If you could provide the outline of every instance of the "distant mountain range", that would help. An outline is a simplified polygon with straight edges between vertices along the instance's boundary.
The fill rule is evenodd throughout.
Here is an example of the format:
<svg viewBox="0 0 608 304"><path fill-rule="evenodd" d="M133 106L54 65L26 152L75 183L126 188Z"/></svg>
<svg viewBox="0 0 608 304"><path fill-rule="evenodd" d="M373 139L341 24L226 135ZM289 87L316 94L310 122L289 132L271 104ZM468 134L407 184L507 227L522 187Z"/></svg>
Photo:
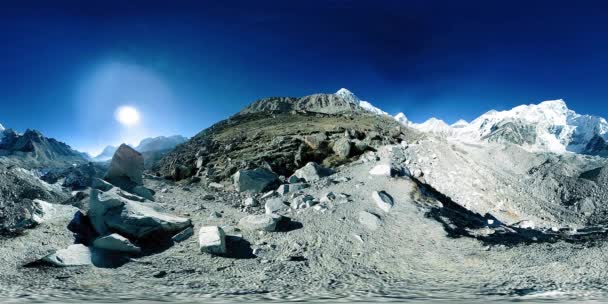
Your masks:
<svg viewBox="0 0 608 304"><path fill-rule="evenodd" d="M30 129L26 130L22 135L11 129L6 129L0 125L0 157L8 161L19 163L21 166L30 168L39 167L46 167L63 166L67 164L82 163L86 162L88 158L87 154L72 149L69 145L51 138L45 137L38 131Z"/></svg>
<svg viewBox="0 0 608 304"><path fill-rule="evenodd" d="M180 135L175 135L173 136L161 136L150 138L146 138L141 141L134 149L141 153L161 152L170 150L174 148L178 145L187 141L189 139ZM99 162L103 161L107 161L111 159L117 149L117 146L107 146L101 153L92 159Z"/></svg>
<svg viewBox="0 0 608 304"><path fill-rule="evenodd" d="M434 133L447 138L465 141L508 143L519 145L531 151L540 151L560 153L569 152L604 156L608 155L607 141L608 137L608 122L604 118L596 116L579 114L569 109L563 100L549 100L538 104L522 105L506 111L489 111L469 123L461 120L454 124L450 125L436 118L432 118L421 124L417 124L394 117L403 124L425 132Z"/></svg>

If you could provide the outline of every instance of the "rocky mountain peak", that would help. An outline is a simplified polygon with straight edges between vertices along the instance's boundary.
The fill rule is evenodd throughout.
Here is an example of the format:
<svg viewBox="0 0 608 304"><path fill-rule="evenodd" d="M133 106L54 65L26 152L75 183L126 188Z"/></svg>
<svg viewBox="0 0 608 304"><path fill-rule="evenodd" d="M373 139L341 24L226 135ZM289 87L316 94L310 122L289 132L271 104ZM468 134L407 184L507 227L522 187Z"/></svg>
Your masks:
<svg viewBox="0 0 608 304"><path fill-rule="evenodd" d="M336 95L347 101L357 104L362 101L356 96L356 95L349 90L345 88L341 88L334 94Z"/></svg>

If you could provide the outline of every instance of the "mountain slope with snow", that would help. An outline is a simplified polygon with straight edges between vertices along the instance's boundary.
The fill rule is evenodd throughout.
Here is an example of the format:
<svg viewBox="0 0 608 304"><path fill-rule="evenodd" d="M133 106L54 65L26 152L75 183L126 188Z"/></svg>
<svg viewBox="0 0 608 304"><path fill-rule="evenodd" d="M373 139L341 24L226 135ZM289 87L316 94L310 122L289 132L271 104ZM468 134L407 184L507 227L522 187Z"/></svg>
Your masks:
<svg viewBox="0 0 608 304"><path fill-rule="evenodd" d="M604 118L596 116L579 114L569 109L563 100L549 100L537 104L523 105L515 107L510 110L500 111L491 110L469 123L462 119L451 126L436 118L432 118L422 124L407 124L421 131L433 133L461 141L475 141L517 144L531 151L542 151L559 153L570 152L599 155L608 154L608 145L606 141L608 137L608 123Z"/></svg>
<svg viewBox="0 0 608 304"><path fill-rule="evenodd" d="M347 89L343 88L337 91L337 92L333 94L336 95L340 97L345 100L358 105L365 110L380 115L389 115L388 113L382 110L377 107L373 106L370 102L361 100L353 93Z"/></svg>

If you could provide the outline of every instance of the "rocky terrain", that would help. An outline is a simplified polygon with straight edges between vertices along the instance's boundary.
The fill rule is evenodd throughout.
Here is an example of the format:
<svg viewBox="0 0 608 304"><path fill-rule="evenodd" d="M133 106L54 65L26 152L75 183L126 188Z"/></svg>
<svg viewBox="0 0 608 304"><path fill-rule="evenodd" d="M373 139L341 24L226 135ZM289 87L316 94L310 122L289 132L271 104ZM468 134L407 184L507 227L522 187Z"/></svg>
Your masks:
<svg viewBox="0 0 608 304"><path fill-rule="evenodd" d="M145 154L125 145L118 147L106 167L88 164L42 173L6 164L0 173L0 217L3 233L0 237L0 298L23 301L182 301L228 302L233 301L344 301L460 300L465 302L558 300L591 300L606 297L606 207L608 175L606 158L582 154L530 151L526 137L498 121L501 137L517 140L460 140L435 131L438 127L451 132L465 123L445 127L437 121L427 124L428 131L407 123L405 115L395 119L343 89L334 94L317 94L300 98L263 98L228 119L214 125L180 145L146 170Z"/></svg>

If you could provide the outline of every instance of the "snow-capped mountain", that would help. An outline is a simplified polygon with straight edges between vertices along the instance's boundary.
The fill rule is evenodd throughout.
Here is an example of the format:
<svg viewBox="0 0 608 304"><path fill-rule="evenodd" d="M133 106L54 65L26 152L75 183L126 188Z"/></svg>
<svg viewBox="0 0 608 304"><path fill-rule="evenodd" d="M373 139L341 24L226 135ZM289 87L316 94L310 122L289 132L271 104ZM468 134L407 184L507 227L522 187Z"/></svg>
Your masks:
<svg viewBox="0 0 608 304"><path fill-rule="evenodd" d="M5 129L1 123L0 126L0 131L4 131Z"/></svg>
<svg viewBox="0 0 608 304"><path fill-rule="evenodd" d="M604 154L608 153L606 141L608 137L608 122L603 118L596 116L579 114L569 109L563 100L549 100L538 104L522 105L506 111L498 111L492 110L482 115L469 123L463 120L450 125L438 119L432 118L421 124L407 124L421 131L435 133L453 139L465 141L477 141L511 143L519 145L531 151L544 151L560 153L569 152L592 154Z"/></svg>
<svg viewBox="0 0 608 304"><path fill-rule="evenodd" d="M412 123L409 125L421 131L434 133L441 134L445 136L448 136L452 134L453 130L450 126L442 120L433 117L422 123L418 124Z"/></svg>
<svg viewBox="0 0 608 304"><path fill-rule="evenodd" d="M468 122L462 119L459 120L451 125L449 126L452 128L463 128L468 126L469 124Z"/></svg>
<svg viewBox="0 0 608 304"><path fill-rule="evenodd" d="M408 119L406 115L403 113L401 112L394 116L394 119L403 125L410 125L411 123Z"/></svg>
<svg viewBox="0 0 608 304"><path fill-rule="evenodd" d="M93 158L93 161L102 162L109 160L112 158L117 149L117 147L115 146L113 146L109 145L111 146L106 146L101 153Z"/></svg>
<svg viewBox="0 0 608 304"><path fill-rule="evenodd" d="M340 97L345 100L355 104L357 104L362 108L370 112L381 115L386 115L388 116L389 114L374 106L370 103L371 102L361 100L353 93L347 89L343 88L342 88L335 93L334 94Z"/></svg>
<svg viewBox="0 0 608 304"><path fill-rule="evenodd" d="M161 136L153 138L149 138L143 139L135 149L140 152L160 151L172 149L178 145L187 141L188 139L180 135L175 135L173 136Z"/></svg>

